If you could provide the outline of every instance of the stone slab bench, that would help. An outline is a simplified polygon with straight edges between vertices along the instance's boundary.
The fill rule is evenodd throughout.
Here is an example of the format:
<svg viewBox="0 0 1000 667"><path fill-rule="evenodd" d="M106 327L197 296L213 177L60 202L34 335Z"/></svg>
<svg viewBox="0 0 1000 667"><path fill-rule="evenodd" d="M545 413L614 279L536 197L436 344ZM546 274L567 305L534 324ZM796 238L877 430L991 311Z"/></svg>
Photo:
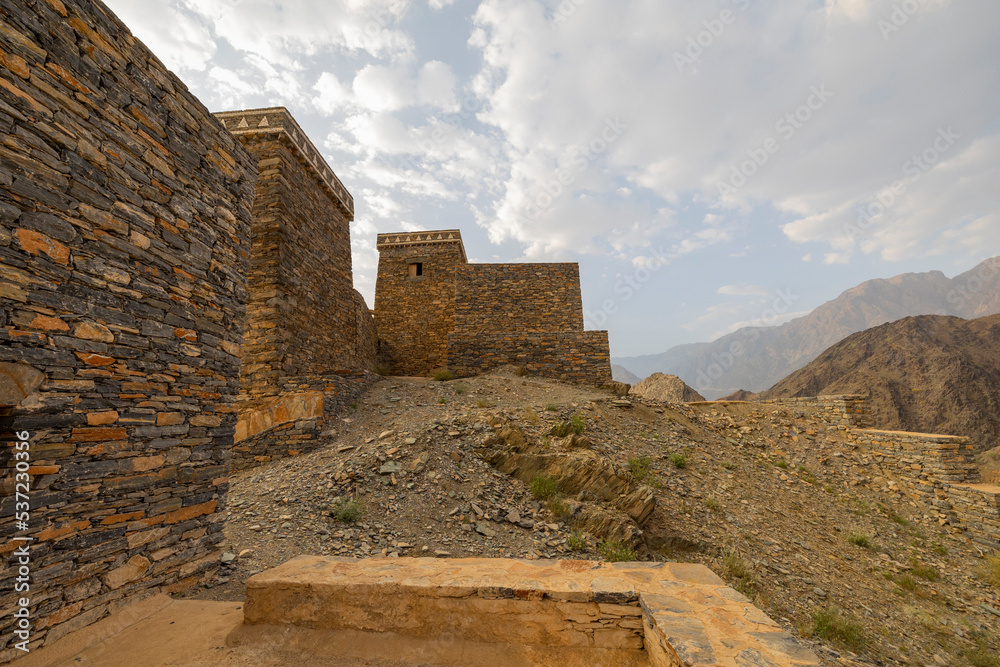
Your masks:
<svg viewBox="0 0 1000 667"><path fill-rule="evenodd" d="M302 556L248 579L243 635L232 637L232 642L250 641L254 628L271 627L270 639L315 645L320 639L305 640L300 633L320 633L327 643L337 641L337 633L354 644L370 642L373 632L385 638L384 647L398 646L411 660L420 641L442 646L450 643L461 650L423 650L421 658L434 664L468 664L475 652L478 665L652 665L656 667L691 665L801 666L821 664L815 655L704 566L678 563L605 563L585 561L402 558L366 559Z"/></svg>

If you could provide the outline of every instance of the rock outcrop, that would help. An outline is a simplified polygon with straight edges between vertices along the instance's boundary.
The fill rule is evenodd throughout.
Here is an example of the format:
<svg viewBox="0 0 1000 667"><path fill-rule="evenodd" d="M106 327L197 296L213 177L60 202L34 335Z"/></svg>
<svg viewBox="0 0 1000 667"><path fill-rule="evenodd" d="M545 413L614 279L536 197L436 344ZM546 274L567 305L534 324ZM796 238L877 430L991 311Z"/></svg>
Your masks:
<svg viewBox="0 0 1000 667"><path fill-rule="evenodd" d="M678 376L655 373L632 387L630 394L651 400L674 403L704 401L704 397L686 384Z"/></svg>

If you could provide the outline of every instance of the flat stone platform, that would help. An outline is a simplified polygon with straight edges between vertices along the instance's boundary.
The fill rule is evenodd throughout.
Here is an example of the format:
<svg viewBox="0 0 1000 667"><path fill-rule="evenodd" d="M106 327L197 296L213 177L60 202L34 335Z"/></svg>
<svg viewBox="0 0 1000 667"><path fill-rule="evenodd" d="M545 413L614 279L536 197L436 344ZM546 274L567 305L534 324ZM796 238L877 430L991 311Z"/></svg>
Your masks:
<svg viewBox="0 0 1000 667"><path fill-rule="evenodd" d="M817 657L704 566L687 564L615 563L489 559L355 559L300 557L248 580L246 603L171 599L163 594L147 598L13 662L22 667L101 666L304 667L403 667L439 665L490 667L617 667L643 666L788 667L820 665Z"/></svg>
<svg viewBox="0 0 1000 667"><path fill-rule="evenodd" d="M677 667L683 665L731 665L755 667L820 665L818 658L705 566L674 563L614 563L496 559L440 559L420 558L360 559L302 556L248 579L243 628L229 636L230 644L283 641L300 646L333 641L338 632L357 641L373 634L386 639L381 657L444 665L585 665Z"/></svg>

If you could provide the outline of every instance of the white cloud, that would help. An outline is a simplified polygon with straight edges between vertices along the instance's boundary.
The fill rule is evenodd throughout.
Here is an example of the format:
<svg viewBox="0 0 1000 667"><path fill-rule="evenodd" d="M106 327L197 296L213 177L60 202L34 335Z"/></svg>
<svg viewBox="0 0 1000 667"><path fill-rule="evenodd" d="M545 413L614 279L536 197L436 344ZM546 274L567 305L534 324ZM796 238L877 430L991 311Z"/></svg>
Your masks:
<svg viewBox="0 0 1000 667"><path fill-rule="evenodd" d="M717 293L721 295L738 296L766 296L771 293L764 287L756 285L726 285L718 289Z"/></svg>
<svg viewBox="0 0 1000 667"><path fill-rule="evenodd" d="M177 2L164 1L149 4L134 2L115 3L115 12L126 24L163 62L170 69L178 72L206 70L217 51L217 45L206 21Z"/></svg>

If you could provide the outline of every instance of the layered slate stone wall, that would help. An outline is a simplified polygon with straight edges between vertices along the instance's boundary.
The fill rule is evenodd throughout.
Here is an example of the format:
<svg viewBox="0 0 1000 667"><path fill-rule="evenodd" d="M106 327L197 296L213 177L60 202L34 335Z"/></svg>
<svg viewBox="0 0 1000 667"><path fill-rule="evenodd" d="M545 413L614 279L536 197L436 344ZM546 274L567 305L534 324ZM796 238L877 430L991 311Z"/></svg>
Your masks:
<svg viewBox="0 0 1000 667"><path fill-rule="evenodd" d="M456 273L455 333L482 333L515 332L521 333L578 332L584 329L582 298L578 265L574 263L532 264L469 264L459 267Z"/></svg>
<svg viewBox="0 0 1000 667"><path fill-rule="evenodd" d="M253 211L252 243L247 330L241 386L245 399L278 395L283 377L310 375L320 376L344 369L370 369L374 366L376 340L372 315L360 294L353 289L350 224L354 216L353 198L284 107L215 114L257 160L259 174Z"/></svg>
<svg viewBox="0 0 1000 667"><path fill-rule="evenodd" d="M867 398L862 395L827 395L829 396L776 399L761 402L766 405L773 405L787 408L801 415L817 419L829 425L844 427L868 428L873 424Z"/></svg>
<svg viewBox="0 0 1000 667"><path fill-rule="evenodd" d="M530 374L575 382L598 384L612 382L612 374L609 361L609 340L607 331L581 331L564 333L509 333L450 334L448 344L449 368L459 377L467 377L483 373L502 365L511 364L525 368Z"/></svg>
<svg viewBox="0 0 1000 667"><path fill-rule="evenodd" d="M967 532L978 543L1000 551L1000 486L982 484L975 458L975 450L968 437L872 430L862 430L852 433L852 438L861 446L872 453L877 463L891 476L906 495L922 502L936 512L941 522Z"/></svg>
<svg viewBox="0 0 1000 667"><path fill-rule="evenodd" d="M420 376L448 365L447 353L448 337L455 327L456 272L468 262L458 230L405 234L378 234L377 247L380 255L375 297L375 318L379 341L379 356L394 374ZM410 264L421 264L421 276L410 276Z"/></svg>
<svg viewBox="0 0 1000 667"><path fill-rule="evenodd" d="M574 263L538 264L468 264L459 231L442 231L378 235L380 258L375 307L381 358L394 374L423 375L445 367L461 377L480 374L501 365L516 364L539 376L599 384L612 381L607 331L585 332L578 265Z"/></svg>
<svg viewBox="0 0 1000 667"><path fill-rule="evenodd" d="M0 532L5 567L0 582L0 609L13 610L17 597L29 598L32 648L95 621L129 598L153 590L178 591L209 577L218 564L234 425L249 255L251 206L256 176L256 162L164 66L98 1L47 0L0 4L0 296L0 386L9 403L2 418ZM14 446L9 431L29 432L30 517L26 531L15 524ZM30 592L14 593L16 538L30 537ZM14 649L11 613L0 619L0 661L22 654Z"/></svg>
<svg viewBox="0 0 1000 667"><path fill-rule="evenodd" d="M314 450L324 442L325 435L335 424L336 417L342 413L381 377L369 371L346 371L326 377L298 377L286 378L282 381L279 397L260 401L242 408L236 430L232 466L237 470Z"/></svg>

